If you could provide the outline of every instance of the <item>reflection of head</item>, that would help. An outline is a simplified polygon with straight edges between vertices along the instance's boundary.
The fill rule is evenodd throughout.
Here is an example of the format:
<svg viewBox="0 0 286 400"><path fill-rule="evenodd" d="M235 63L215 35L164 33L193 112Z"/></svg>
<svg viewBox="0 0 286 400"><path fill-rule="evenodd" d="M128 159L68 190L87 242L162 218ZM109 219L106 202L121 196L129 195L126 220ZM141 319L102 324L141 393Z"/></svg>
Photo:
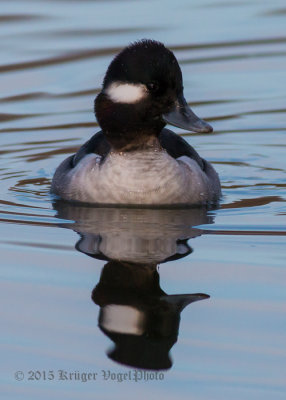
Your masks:
<svg viewBox="0 0 286 400"><path fill-rule="evenodd" d="M111 261L104 266L101 276L100 281L93 291L92 296L93 301L100 306L99 324L100 328L115 344L115 348L107 354L110 358L123 364L139 368L154 369L167 369L171 367L172 363L169 356L169 351L177 340L181 312L183 308L192 302L209 297L208 295L201 294L167 295L159 286L159 276L155 265L144 265L115 261Z"/></svg>

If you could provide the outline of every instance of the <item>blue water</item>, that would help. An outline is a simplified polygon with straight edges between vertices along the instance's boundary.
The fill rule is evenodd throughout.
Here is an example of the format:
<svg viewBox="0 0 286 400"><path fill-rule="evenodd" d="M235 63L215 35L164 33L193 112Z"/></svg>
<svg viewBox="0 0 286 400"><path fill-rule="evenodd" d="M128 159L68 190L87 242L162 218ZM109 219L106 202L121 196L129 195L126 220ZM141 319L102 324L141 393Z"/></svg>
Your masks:
<svg viewBox="0 0 286 400"><path fill-rule="evenodd" d="M286 274L285 263L286 211L285 146L286 114L285 99L286 66L285 1L221 1L133 1L0 0L0 30L1 48L0 71L0 157L1 335L1 359L0 376L2 399L116 399L150 398L212 400L229 398L243 400L286 399L286 339ZM205 158L213 163L222 181L223 198L220 208L207 213L197 210L164 212L140 210L97 210L54 206L48 190L56 166L68 155L74 153L98 128L93 115L93 101L100 88L105 71L113 56L128 43L144 37L162 41L174 51L182 68L186 98L196 113L213 124L214 133L210 135L191 134L175 128ZM107 328L118 329L147 329L152 338L156 326L157 343L149 353L149 364L162 361L161 378L134 380L136 367L116 362L109 357L115 345ZM174 295L202 293L211 297L187 305L182 311L174 307ZM113 259L124 261L114 269L123 276L112 279L100 292L101 273L109 271ZM97 378L85 383L75 378L60 380L59 370L74 374L95 373ZM129 342L120 362L135 355L143 342L132 350ZM156 355L162 343L166 345L162 359ZM112 304L131 306L123 309L109 308ZM127 373L125 382L119 381L122 373ZM143 291L151 282L155 289ZM170 365L167 369L168 353L170 349Z"/></svg>

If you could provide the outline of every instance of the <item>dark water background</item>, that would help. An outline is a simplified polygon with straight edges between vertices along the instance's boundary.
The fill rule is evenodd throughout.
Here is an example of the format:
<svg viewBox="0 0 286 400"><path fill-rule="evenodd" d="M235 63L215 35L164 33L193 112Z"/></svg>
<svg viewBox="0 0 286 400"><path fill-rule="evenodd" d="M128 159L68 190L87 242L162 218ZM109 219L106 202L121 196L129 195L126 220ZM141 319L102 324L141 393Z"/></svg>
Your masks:
<svg viewBox="0 0 286 400"><path fill-rule="evenodd" d="M285 254L286 216L286 156L286 6L284 0L217 1L213 0L141 1L0 0L0 131L1 335L1 387L3 399L131 399L135 398L196 399L286 399L286 276ZM214 164L221 178L224 196L220 209L192 219L176 217L159 222L123 211L113 219L109 216L76 214L54 210L49 193L49 186L53 172L62 159L72 153L98 129L93 113L93 100L100 87L106 69L113 56L123 47L132 41L143 37L161 40L175 52L182 68L186 97L197 114L210 122L216 131L211 135L196 135L177 130L207 159ZM181 314L178 340L171 350L173 365L160 381L105 381L101 375L102 369L113 373L134 371L109 359L105 353L113 344L98 328L99 308L90 298L105 261L91 258L74 249L80 235L72 230L93 235L104 232L110 252L119 248L118 243L131 243L128 234L139 235L134 219L143 222L140 230L148 244L142 257L157 256L159 246L162 258L178 237L194 237L188 241L194 252L185 257L162 264L159 269L161 288L168 294L204 292L212 297L188 306ZM90 382L46 380L31 381L27 379L29 370L60 370L98 373L98 380ZM23 371L25 378L20 382L14 378L15 371ZM199 227L187 233L188 225Z"/></svg>

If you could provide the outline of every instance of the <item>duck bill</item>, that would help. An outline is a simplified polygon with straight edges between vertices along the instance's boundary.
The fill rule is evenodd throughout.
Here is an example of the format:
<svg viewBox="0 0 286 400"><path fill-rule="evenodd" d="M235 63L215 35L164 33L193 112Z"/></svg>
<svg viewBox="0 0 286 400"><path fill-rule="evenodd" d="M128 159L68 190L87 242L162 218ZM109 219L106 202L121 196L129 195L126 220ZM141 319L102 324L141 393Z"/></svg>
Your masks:
<svg viewBox="0 0 286 400"><path fill-rule="evenodd" d="M183 94L179 95L173 108L169 113L163 114L163 120L167 123L175 126L180 128L195 132L202 133L209 133L213 131L213 128L206 122L195 115L195 114L188 105L183 95Z"/></svg>

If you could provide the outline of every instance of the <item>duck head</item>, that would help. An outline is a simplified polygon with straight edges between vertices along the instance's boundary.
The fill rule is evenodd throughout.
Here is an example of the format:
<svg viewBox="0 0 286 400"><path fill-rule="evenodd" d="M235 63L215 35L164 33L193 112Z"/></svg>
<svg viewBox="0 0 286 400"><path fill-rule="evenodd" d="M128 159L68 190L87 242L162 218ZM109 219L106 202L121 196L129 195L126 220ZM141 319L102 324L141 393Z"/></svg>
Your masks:
<svg viewBox="0 0 286 400"><path fill-rule="evenodd" d="M167 123L193 132L212 132L212 128L209 124L197 117L189 107L183 95L183 83L181 70L174 54L161 43L153 40L142 40L132 44L121 51L113 60L109 66L104 79L102 89L95 101L95 113L99 124L113 148L118 149L124 149L139 146L149 142L156 137Z"/></svg>

